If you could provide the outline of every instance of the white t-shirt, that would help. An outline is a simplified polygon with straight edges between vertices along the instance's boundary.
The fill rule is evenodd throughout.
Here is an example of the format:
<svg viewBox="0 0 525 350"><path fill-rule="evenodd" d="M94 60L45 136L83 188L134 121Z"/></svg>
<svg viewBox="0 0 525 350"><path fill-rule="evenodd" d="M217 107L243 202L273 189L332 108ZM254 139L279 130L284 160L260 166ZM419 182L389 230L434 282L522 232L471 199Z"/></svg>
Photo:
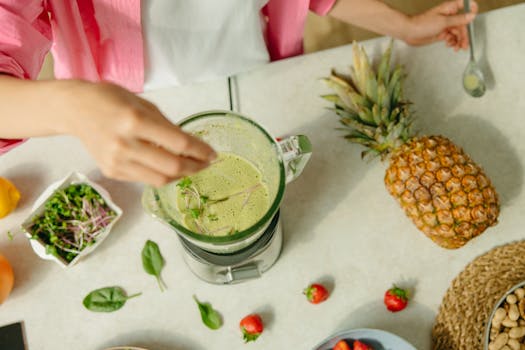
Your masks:
<svg viewBox="0 0 525 350"><path fill-rule="evenodd" d="M145 59L145 78L144 91L148 90L229 76L252 69L270 61L264 37L264 25L260 11L268 0L142 0L141 4Z"/></svg>

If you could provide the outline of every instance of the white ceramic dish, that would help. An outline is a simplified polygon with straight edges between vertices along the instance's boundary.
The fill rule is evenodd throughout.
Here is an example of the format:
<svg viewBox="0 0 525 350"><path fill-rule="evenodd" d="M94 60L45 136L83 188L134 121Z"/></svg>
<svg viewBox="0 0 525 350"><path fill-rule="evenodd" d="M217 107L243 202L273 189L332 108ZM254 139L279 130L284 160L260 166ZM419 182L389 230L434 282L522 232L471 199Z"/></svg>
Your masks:
<svg viewBox="0 0 525 350"><path fill-rule="evenodd" d="M111 199L110 195L104 188L88 179L85 175L75 172L73 172L64 178L50 185L37 199L32 207L32 211L26 220L22 223L21 228L29 239L31 246L37 255L43 259L54 261L63 267L69 267L73 266L82 258L94 251L108 235L114 225L122 215L122 211ZM56 190L65 188L72 184L77 184L79 183L86 183L98 192L107 204L116 214L115 218L107 225L103 231L99 233L95 243L90 246L86 247L69 263L66 260L58 258L51 254L47 254L45 244L37 239L31 239L31 235L28 228L32 220L36 215L40 215L44 210L45 202L53 195Z"/></svg>
<svg viewBox="0 0 525 350"><path fill-rule="evenodd" d="M335 346L337 342L343 339L347 340L349 345L352 345L353 340L360 340L373 348L373 350L417 350L416 348L400 337L394 334L382 330L363 328L361 329L353 329L340 332L331 336L313 348L312 350L331 350Z"/></svg>
<svg viewBox="0 0 525 350"><path fill-rule="evenodd" d="M113 347L105 349L103 350L148 350L148 349L136 347L126 346L121 346L117 347Z"/></svg>

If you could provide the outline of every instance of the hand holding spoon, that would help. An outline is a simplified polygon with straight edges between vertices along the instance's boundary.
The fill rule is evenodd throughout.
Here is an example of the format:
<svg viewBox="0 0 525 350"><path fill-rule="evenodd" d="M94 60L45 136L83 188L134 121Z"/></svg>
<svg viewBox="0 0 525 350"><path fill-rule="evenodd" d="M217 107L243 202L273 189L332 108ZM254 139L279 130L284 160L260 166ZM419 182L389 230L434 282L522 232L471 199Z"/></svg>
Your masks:
<svg viewBox="0 0 525 350"><path fill-rule="evenodd" d="M474 97L481 97L485 93L486 87L485 83L484 76L475 59L474 52L473 27L473 21L467 25L469 41L470 55L470 59L465 70L463 74L463 87L467 93ZM464 0L464 8L465 12L470 12L470 0Z"/></svg>

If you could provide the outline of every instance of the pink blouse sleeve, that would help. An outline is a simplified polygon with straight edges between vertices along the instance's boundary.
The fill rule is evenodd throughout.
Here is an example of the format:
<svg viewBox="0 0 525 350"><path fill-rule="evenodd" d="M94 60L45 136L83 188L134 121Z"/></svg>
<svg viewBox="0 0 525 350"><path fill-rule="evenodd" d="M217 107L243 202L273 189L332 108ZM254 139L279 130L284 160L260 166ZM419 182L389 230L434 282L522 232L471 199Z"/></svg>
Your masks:
<svg viewBox="0 0 525 350"><path fill-rule="evenodd" d="M326 15L333 6L336 0L269 0L267 4L263 9L263 13L266 17L267 24L266 35L270 56L272 61L294 56L299 55L303 53L303 39L304 27L307 16L309 10L321 15Z"/></svg>
<svg viewBox="0 0 525 350"><path fill-rule="evenodd" d="M13 148L26 141L24 140L10 140L0 139L0 155L1 155L7 152Z"/></svg>
<svg viewBox="0 0 525 350"><path fill-rule="evenodd" d="M46 53L50 50L51 44L51 31L49 21L49 16L44 7L42 0L0 0L0 73L11 75L18 78L25 79L36 79L44 60ZM26 140L10 140L0 139L0 154L4 153Z"/></svg>
<svg viewBox="0 0 525 350"><path fill-rule="evenodd" d="M323 16L325 15L331 10L334 5L336 0L310 0L309 9L319 15Z"/></svg>
<svg viewBox="0 0 525 350"><path fill-rule="evenodd" d="M51 49L51 29L49 20L49 16L43 5L43 0L0 0L0 72L12 75L16 77L27 79L35 79L39 72L43 63L46 53Z"/></svg>

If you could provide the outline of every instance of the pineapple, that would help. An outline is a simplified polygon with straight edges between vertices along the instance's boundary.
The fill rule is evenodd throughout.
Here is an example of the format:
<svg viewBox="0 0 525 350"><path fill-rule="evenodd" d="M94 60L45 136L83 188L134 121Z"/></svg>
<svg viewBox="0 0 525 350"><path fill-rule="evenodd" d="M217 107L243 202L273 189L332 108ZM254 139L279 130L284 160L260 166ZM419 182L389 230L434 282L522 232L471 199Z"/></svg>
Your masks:
<svg viewBox="0 0 525 350"><path fill-rule="evenodd" d="M381 58L376 73L372 67L364 49L353 42L353 65L348 76L333 71L329 77L323 79L335 93L321 96L336 105L332 108L338 116L344 128L348 133L345 137L348 141L364 145L367 149L361 153L363 158L379 156L382 160L389 159L389 165L386 171L384 182L388 191L398 202L406 214L422 232L440 246L450 249L459 248L489 227L496 224L499 211L499 203L497 194L491 182L480 167L459 147L444 136L417 136L411 131L412 117L408 102L403 99L402 91L403 75L402 67L390 68L390 60L392 49L392 42Z"/></svg>

